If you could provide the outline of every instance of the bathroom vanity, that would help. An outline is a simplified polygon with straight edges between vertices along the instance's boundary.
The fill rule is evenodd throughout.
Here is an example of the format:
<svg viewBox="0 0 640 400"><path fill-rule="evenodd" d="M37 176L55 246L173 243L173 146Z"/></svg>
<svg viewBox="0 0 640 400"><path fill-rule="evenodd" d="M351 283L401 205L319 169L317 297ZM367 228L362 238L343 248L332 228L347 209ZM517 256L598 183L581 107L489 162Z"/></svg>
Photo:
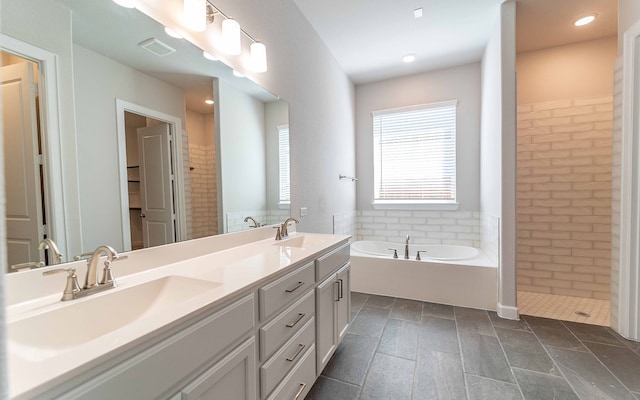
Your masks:
<svg viewBox="0 0 640 400"><path fill-rule="evenodd" d="M128 259L112 264L118 287L89 297L63 302L59 301L64 285L63 275L42 276L42 269L8 276L10 292L27 282L26 274L31 274L31 286L41 282L37 289L22 287L29 293L9 293L8 319L9 367L12 398L25 399L73 398L94 399L134 398L143 399L168 398L172 400L210 398L231 399L303 399L328 362L346 331L350 320L349 236L295 233L281 240L274 240L272 226L249 231L217 236L128 253ZM86 261L64 265L76 267L79 277L84 277Z"/></svg>

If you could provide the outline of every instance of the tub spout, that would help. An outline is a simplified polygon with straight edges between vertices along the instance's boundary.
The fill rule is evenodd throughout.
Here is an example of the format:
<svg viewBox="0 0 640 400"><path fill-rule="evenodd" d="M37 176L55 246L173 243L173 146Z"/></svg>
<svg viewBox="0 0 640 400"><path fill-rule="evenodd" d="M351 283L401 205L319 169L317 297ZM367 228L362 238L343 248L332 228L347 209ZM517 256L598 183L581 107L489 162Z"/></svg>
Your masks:
<svg viewBox="0 0 640 400"><path fill-rule="evenodd" d="M407 234L405 244L404 259L409 259L409 244L410 236L408 235Z"/></svg>

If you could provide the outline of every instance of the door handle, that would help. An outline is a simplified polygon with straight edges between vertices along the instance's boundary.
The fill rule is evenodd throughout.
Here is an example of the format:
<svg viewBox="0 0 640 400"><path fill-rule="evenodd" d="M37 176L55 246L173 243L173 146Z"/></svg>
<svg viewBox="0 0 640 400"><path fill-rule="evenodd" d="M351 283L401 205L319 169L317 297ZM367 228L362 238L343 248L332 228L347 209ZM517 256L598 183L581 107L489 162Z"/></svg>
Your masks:
<svg viewBox="0 0 640 400"><path fill-rule="evenodd" d="M339 299L342 299L344 297L343 294L343 281L342 279L338 279L339 285Z"/></svg>
<svg viewBox="0 0 640 400"><path fill-rule="evenodd" d="M141 219L142 218L145 218L147 216L144 214L140 214Z"/></svg>

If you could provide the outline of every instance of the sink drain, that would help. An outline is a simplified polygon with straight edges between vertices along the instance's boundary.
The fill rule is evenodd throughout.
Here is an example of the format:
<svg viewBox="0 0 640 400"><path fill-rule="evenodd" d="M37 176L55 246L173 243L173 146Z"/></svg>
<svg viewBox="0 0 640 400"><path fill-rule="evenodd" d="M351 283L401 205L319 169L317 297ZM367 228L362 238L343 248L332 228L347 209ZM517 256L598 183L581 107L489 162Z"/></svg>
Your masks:
<svg viewBox="0 0 640 400"><path fill-rule="evenodd" d="M590 317L590 314L587 313L582 311L575 311L575 314L582 317Z"/></svg>

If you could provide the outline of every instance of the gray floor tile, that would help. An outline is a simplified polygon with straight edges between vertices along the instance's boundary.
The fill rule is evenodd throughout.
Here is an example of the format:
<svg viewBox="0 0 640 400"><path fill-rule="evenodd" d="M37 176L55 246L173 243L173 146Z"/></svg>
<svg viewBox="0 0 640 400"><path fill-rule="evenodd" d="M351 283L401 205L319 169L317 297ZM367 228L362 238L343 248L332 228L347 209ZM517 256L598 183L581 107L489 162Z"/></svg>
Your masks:
<svg viewBox="0 0 640 400"><path fill-rule="evenodd" d="M633 394L636 398L640 400L640 393L633 393Z"/></svg>
<svg viewBox="0 0 640 400"><path fill-rule="evenodd" d="M391 309L390 316L392 318L410 321L420 322L422 315L422 306L423 302L414 300L400 299L399 298L395 300Z"/></svg>
<svg viewBox="0 0 640 400"><path fill-rule="evenodd" d="M580 340L614 345L622 345L622 343L604 327L600 326L587 324L564 321L561 322Z"/></svg>
<svg viewBox="0 0 640 400"><path fill-rule="evenodd" d="M371 336L376 337L380 337L386 324L389 312L389 309L378 308L365 305L353 320L348 328L348 332L355 334Z"/></svg>
<svg viewBox="0 0 640 400"><path fill-rule="evenodd" d="M352 313L353 311L357 312L360 310L367 300L369 296L368 294L356 292L351 292L351 309Z"/></svg>
<svg viewBox="0 0 640 400"><path fill-rule="evenodd" d="M331 359L322 374L328 377L357 385L362 385L366 376L366 374L378 344L378 338L366 336L360 336L347 333Z"/></svg>
<svg viewBox="0 0 640 400"><path fill-rule="evenodd" d="M425 316L423 316L420 332L419 343L419 351L428 350L432 350L455 354L459 354L459 346L457 334L456 324L454 320Z"/></svg>
<svg viewBox="0 0 640 400"><path fill-rule="evenodd" d="M625 345L631 349L638 354L640 354L640 342L632 341L625 338L617 332L611 328L609 327L604 328L613 336Z"/></svg>
<svg viewBox="0 0 640 400"><path fill-rule="evenodd" d="M453 306L434 303L426 302L423 305L423 309L422 313L425 315L442 318L453 319L455 318L454 313L454 308Z"/></svg>
<svg viewBox="0 0 640 400"><path fill-rule="evenodd" d="M615 346L599 343L587 342L583 342L606 367L631 391L640 392L640 356L632 352L625 346Z"/></svg>
<svg viewBox="0 0 640 400"><path fill-rule="evenodd" d="M541 372L547 374L559 375L555 365L533 333L524 331L498 328L495 328L499 340L502 344L504 351L511 366L524 369Z"/></svg>
<svg viewBox="0 0 640 400"><path fill-rule="evenodd" d="M469 400L521 400L522 396L517 385L485 378L468 374L466 374L467 386L468 388Z"/></svg>
<svg viewBox="0 0 640 400"><path fill-rule="evenodd" d="M455 316L457 323L458 330L461 332L467 332L476 333L484 335L495 336L493 326L486 311L459 307L455 307Z"/></svg>
<svg viewBox="0 0 640 400"><path fill-rule="evenodd" d="M499 343L497 337L483 335L475 333L463 332L459 332L460 343L462 351L464 372L471 374L511 383L515 383L510 367Z"/></svg>
<svg viewBox="0 0 640 400"><path fill-rule="evenodd" d="M534 332L542 344L573 350L587 351L586 350L579 340L574 336L572 332L563 325L561 321L544 318L525 316L524 318L527 323Z"/></svg>
<svg viewBox="0 0 640 400"><path fill-rule="evenodd" d="M520 387L525 400L580 400L564 377L554 376L532 371L513 368L513 372Z"/></svg>
<svg viewBox="0 0 640 400"><path fill-rule="evenodd" d="M635 400L633 395L590 353L586 352L569 350L551 346L547 346L548 351L556 364L576 393L582 399Z"/></svg>
<svg viewBox="0 0 640 400"><path fill-rule="evenodd" d="M379 343L377 351L383 353L409 359L415 360L418 346L418 340L420 332L420 324L418 323L393 319L389 319L387 323Z"/></svg>
<svg viewBox="0 0 640 400"><path fill-rule="evenodd" d="M375 295L371 294L368 298L365 304L367 306L383 308L390 309L392 306L395 299L394 297L383 296L379 295Z"/></svg>
<svg viewBox="0 0 640 400"><path fill-rule="evenodd" d="M424 351L418 358L415 371L412 400L424 400L428 399L447 400L460 400L466 398L466 392L462 364L459 355L432 351Z"/></svg>
<svg viewBox="0 0 640 400"><path fill-rule="evenodd" d="M358 386L343 382L323 376L320 376L313 386L311 390L304 399L307 400L356 400L360 392L360 386Z"/></svg>
<svg viewBox="0 0 640 400"><path fill-rule="evenodd" d="M384 399L403 400L410 400L414 376L415 362L408 360L380 353L376 353L372 362L359 399L368 400L380 400Z"/></svg>
<svg viewBox="0 0 640 400"><path fill-rule="evenodd" d="M511 320L502 318L498 316L496 312L488 311L488 314L493 325L495 327L507 329L527 331L532 331L528 325L524 319L516 320Z"/></svg>

